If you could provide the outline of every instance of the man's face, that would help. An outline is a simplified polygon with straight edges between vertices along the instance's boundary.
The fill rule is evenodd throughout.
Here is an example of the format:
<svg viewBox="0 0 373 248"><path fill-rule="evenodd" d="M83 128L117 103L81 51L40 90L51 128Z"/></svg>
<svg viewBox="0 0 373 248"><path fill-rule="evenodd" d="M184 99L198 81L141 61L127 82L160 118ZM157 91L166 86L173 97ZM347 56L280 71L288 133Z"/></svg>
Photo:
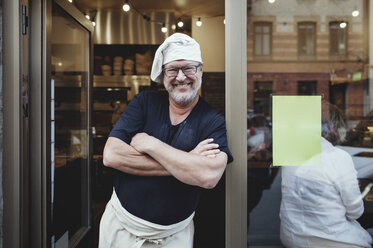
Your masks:
<svg viewBox="0 0 373 248"><path fill-rule="evenodd" d="M191 67L201 65L196 68L196 73L185 75L182 70L178 70L176 76L167 76L167 72L164 75L164 85L169 94L171 98L176 103L182 106L186 106L194 101L197 95L198 91L201 86L202 80L202 66L199 62L186 60L176 60L168 63L164 65L164 70L177 71L171 69L173 68L191 66ZM169 74L173 73L168 73Z"/></svg>

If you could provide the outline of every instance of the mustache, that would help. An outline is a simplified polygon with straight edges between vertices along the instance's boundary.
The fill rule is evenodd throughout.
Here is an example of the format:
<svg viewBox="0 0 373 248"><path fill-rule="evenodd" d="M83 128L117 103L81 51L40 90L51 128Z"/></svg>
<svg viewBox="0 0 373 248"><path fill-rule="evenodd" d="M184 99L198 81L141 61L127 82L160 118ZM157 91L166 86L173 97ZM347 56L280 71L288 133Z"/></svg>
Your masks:
<svg viewBox="0 0 373 248"><path fill-rule="evenodd" d="M194 83L192 82L187 82L183 81L185 82L174 82L170 84L174 86L181 85L190 85Z"/></svg>

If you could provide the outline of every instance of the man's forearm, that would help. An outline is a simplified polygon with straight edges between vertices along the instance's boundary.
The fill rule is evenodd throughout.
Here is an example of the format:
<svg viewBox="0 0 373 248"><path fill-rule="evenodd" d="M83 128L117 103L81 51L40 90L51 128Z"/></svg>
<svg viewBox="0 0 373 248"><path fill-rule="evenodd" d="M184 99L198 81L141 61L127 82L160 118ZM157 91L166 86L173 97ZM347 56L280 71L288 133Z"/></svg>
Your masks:
<svg viewBox="0 0 373 248"><path fill-rule="evenodd" d="M223 152L217 153L213 158L190 152L185 152L172 147L161 141L153 137L146 134L137 134L132 140L131 145L136 149L142 153L145 153L149 155L157 161L168 171L179 180L185 183L206 188L212 188L217 184L223 173L227 163L227 155Z"/></svg>
<svg viewBox="0 0 373 248"><path fill-rule="evenodd" d="M171 174L160 164L152 158L137 151L132 147L121 140L110 136L105 145L103 157L103 161L104 165L121 171L130 174L141 176L167 176Z"/></svg>

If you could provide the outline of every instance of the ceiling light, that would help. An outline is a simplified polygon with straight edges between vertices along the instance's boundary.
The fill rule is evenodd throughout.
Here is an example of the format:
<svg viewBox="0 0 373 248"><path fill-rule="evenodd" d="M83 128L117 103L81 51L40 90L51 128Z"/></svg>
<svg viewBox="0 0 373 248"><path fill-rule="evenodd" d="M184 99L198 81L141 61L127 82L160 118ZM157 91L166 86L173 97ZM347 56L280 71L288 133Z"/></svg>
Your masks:
<svg viewBox="0 0 373 248"><path fill-rule="evenodd" d="M123 6L124 7L122 7L125 12L128 12L130 10L130 6L127 1Z"/></svg>
<svg viewBox="0 0 373 248"><path fill-rule="evenodd" d="M176 25L174 24L173 23L171 27L173 31L174 30L176 29Z"/></svg>
<svg viewBox="0 0 373 248"><path fill-rule="evenodd" d="M164 34L165 33L167 32L167 28L163 22L163 24L161 30Z"/></svg>
<svg viewBox="0 0 373 248"><path fill-rule="evenodd" d="M226 24L225 18L223 21L224 24Z"/></svg>
<svg viewBox="0 0 373 248"><path fill-rule="evenodd" d="M196 24L198 27L202 26L202 22L200 16L196 22Z"/></svg>
<svg viewBox="0 0 373 248"><path fill-rule="evenodd" d="M342 28L342 29L346 27L347 25L347 23L343 21L343 22L340 23L340 28Z"/></svg>
<svg viewBox="0 0 373 248"><path fill-rule="evenodd" d="M271 4L275 2L275 0L269 0L267 1Z"/></svg>
<svg viewBox="0 0 373 248"><path fill-rule="evenodd" d="M90 20L90 16L87 14L85 15L86 19Z"/></svg>
<svg viewBox="0 0 373 248"><path fill-rule="evenodd" d="M67 0L71 3L74 1L72 0Z"/></svg>
<svg viewBox="0 0 373 248"><path fill-rule="evenodd" d="M359 10L358 10L355 8L352 12L352 16L355 17L359 16Z"/></svg>
<svg viewBox="0 0 373 248"><path fill-rule="evenodd" d="M93 22L92 20L92 24L95 28L96 24L94 21Z"/></svg>
<svg viewBox="0 0 373 248"><path fill-rule="evenodd" d="M181 28L185 25L184 24L182 20L179 20L177 24L178 27Z"/></svg>

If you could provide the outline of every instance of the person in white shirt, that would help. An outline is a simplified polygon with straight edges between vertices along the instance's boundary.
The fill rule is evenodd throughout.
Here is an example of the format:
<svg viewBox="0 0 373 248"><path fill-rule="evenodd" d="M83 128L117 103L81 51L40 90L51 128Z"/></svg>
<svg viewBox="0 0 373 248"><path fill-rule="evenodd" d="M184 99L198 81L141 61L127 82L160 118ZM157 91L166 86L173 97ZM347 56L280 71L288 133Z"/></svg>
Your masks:
<svg viewBox="0 0 373 248"><path fill-rule="evenodd" d="M287 247L306 248L349 247L372 247L372 236L356 221L364 212L363 202L360 196L360 190L358 185L357 174L351 156L346 152L334 146L345 139L346 131L341 113L335 106L327 104L324 109L321 145L321 164L313 166L282 166L282 197L280 213L281 224L280 237L283 245Z"/></svg>

